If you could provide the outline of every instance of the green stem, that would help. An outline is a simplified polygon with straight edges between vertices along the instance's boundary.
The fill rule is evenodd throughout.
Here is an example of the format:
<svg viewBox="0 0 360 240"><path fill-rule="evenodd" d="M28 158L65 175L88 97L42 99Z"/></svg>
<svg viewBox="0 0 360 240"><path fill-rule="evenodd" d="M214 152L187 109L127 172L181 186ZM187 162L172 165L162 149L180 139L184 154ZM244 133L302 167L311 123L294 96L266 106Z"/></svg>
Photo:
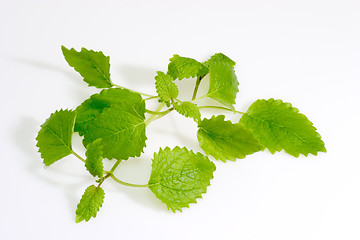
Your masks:
<svg viewBox="0 0 360 240"><path fill-rule="evenodd" d="M99 182L99 187L104 181L105 180L110 177L116 182L123 185L133 187L147 187L148 185L146 184L142 185L129 183L122 181L115 177L113 173L114 173L115 169L118 167L122 160L117 160L117 161L112 167L110 170L111 171L103 171L106 173L105 177L102 178L100 184Z"/></svg>
<svg viewBox="0 0 360 240"><path fill-rule="evenodd" d="M71 149L72 154L78 158L80 160L85 163L86 163L86 160L79 155L73 150Z"/></svg>
<svg viewBox="0 0 360 240"><path fill-rule="evenodd" d="M154 115L162 115L167 114L170 109L169 109L165 111L157 112L159 111L154 111L146 109L146 113L148 113Z"/></svg>
<svg viewBox="0 0 360 240"><path fill-rule="evenodd" d="M156 114L152 114L145 122L145 126L148 126L149 123L157 119L158 119L167 114L170 109L168 109L168 110L161 114L160 115ZM160 112L161 110L165 105L165 103L163 102L161 103L160 104L154 112Z"/></svg>
<svg viewBox="0 0 360 240"><path fill-rule="evenodd" d="M194 103L197 102L204 98L208 97L209 96L206 94L202 96L194 99L190 102Z"/></svg>
<svg viewBox="0 0 360 240"><path fill-rule="evenodd" d="M117 160L117 161L113 166L108 173L109 174L111 174L112 175L115 170L118 166L122 160Z"/></svg>
<svg viewBox="0 0 360 240"><path fill-rule="evenodd" d="M233 112L241 114L246 115L246 113L238 111L235 110L235 111L228 108L223 107L219 106L199 106L200 110L202 108L211 108L224 110Z"/></svg>
<svg viewBox="0 0 360 240"><path fill-rule="evenodd" d="M129 183L122 181L117 178L112 174L111 173L111 178L116 182L125 186L134 187L148 187L148 184L142 184L144 185L137 184Z"/></svg>
<svg viewBox="0 0 360 240"><path fill-rule="evenodd" d="M118 88L125 89L135 93L139 93L138 94L152 98L156 98L158 96L155 96L148 94L140 92L127 88L124 87L116 84L114 84L112 85Z"/></svg>
<svg viewBox="0 0 360 240"><path fill-rule="evenodd" d="M152 96L144 99L145 101L157 98L159 98L159 96Z"/></svg>
<svg viewBox="0 0 360 240"><path fill-rule="evenodd" d="M107 172L106 177L105 175L102 179L101 177L101 180L98 185L97 188L101 186L104 181L108 178L111 177L111 173L110 173L106 171L104 172Z"/></svg>
<svg viewBox="0 0 360 240"><path fill-rule="evenodd" d="M169 113L174 110L173 106L172 108L170 108L167 110L162 112L156 113L150 116L148 120L145 121L145 126L148 126L151 122L161 118Z"/></svg>
<svg viewBox="0 0 360 240"><path fill-rule="evenodd" d="M122 181L115 177L113 173L117 167L118 167L122 160L117 160L115 164L114 164L110 170L111 171L104 171L104 172L106 175L102 178L97 187L100 187L105 180L110 177L116 182L123 185L133 187L146 187L149 185L147 184L142 185L129 183ZM85 163L87 161L79 155L73 150L71 150L73 155L77 157L80 160Z"/></svg>
<svg viewBox="0 0 360 240"><path fill-rule="evenodd" d="M204 76L199 76L196 81L196 82L192 98L192 101L194 101L196 97L200 83Z"/></svg>

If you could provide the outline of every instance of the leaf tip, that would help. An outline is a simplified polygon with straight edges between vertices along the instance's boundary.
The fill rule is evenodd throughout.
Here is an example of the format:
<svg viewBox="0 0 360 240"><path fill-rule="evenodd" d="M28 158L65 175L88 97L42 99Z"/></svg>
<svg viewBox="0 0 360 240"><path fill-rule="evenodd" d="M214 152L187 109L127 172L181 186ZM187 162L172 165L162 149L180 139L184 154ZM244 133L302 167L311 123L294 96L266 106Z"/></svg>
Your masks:
<svg viewBox="0 0 360 240"><path fill-rule="evenodd" d="M77 215L76 214L75 222L78 223L79 223L85 219L81 216Z"/></svg>

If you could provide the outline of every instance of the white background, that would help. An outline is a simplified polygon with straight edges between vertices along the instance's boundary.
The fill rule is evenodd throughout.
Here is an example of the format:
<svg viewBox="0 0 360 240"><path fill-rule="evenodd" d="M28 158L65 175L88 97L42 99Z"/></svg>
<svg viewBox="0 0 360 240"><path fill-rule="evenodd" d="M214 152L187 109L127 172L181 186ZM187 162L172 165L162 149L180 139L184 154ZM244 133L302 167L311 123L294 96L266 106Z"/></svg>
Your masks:
<svg viewBox="0 0 360 240"><path fill-rule="evenodd" d="M285 240L360 239L360 160L359 153L360 117L359 98L360 62L360 4L358 0L244 1L188 1L141 1L135 0L119 1L31 1L1 0L0 5L0 22L1 140L0 239L214 239ZM290 102L314 123L326 145L328 152L314 156L294 158L283 153L271 155L268 151L260 152L234 162L216 162L217 170L207 193L198 202L182 212L172 213L147 189L133 189L107 181L102 185L107 195L97 218L75 225L75 209L84 189L95 182L79 160L71 155L45 169L37 151L35 138L40 126L51 113L61 108L74 108L99 89L88 88L79 75L65 62L60 49L61 44L78 50L82 47L101 51L110 56L112 80L117 84L144 92L155 94L154 79L157 70L166 71L169 58L175 53L202 61L217 52L222 52L237 62L236 71L240 83L236 109L243 111L258 98L275 98ZM196 140L196 127L192 120L172 114L149 125L147 147L141 157L121 164L116 174L122 180L142 184L149 180L152 154L161 147L178 145L201 152ZM84 152L79 139L75 137L76 148L83 156ZM187 82L182 88L192 92L193 82ZM230 120L237 121L240 116L227 115Z"/></svg>

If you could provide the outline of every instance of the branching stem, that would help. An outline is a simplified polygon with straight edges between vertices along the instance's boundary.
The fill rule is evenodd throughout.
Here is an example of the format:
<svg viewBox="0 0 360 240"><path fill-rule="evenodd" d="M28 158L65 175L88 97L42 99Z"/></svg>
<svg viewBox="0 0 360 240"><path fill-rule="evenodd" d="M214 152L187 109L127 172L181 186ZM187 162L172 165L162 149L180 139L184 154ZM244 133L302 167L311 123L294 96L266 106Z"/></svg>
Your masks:
<svg viewBox="0 0 360 240"><path fill-rule="evenodd" d="M144 185L129 183L125 182L120 180L114 176L114 172L121 162L123 160L117 160L117 161L112 167L110 170L111 171L104 171L104 172L106 175L100 179L99 183L97 187L100 187L105 180L110 177L116 182L123 185L133 187L146 187L149 185L147 184L142 184ZM72 149L72 154L78 158L80 160L85 163L87 161L74 151Z"/></svg>
<svg viewBox="0 0 360 240"><path fill-rule="evenodd" d="M206 94L204 95L199 97L192 100L192 101L190 102L195 103L203 99L204 98L208 97L208 95Z"/></svg>
<svg viewBox="0 0 360 240"><path fill-rule="evenodd" d="M123 160L117 160L117 161L113 166L108 173L113 174L113 173L118 166L121 162Z"/></svg>
<svg viewBox="0 0 360 240"><path fill-rule="evenodd" d="M145 121L145 126L148 126L151 122L161 118L169 113L174 110L173 106L172 108L170 108L167 110L160 113L157 113L150 116L148 120Z"/></svg>
<svg viewBox="0 0 360 240"><path fill-rule="evenodd" d="M98 187L101 186L101 185L106 179L110 177L116 182L122 185L133 187L145 187L149 186L146 184L140 185L141 184L136 184L125 182L121 180L119 180L116 176L115 178L114 172L121 162L123 160L117 160L117 161L112 167L110 170L111 171L104 171L106 175L102 178L101 179L99 183Z"/></svg>
<svg viewBox="0 0 360 240"><path fill-rule="evenodd" d="M169 108L168 110L161 112L160 113L161 109L166 105L164 104L166 103L162 102L155 111L154 110L152 114L145 122L145 126L148 126L148 124L164 116L174 110L174 108Z"/></svg>

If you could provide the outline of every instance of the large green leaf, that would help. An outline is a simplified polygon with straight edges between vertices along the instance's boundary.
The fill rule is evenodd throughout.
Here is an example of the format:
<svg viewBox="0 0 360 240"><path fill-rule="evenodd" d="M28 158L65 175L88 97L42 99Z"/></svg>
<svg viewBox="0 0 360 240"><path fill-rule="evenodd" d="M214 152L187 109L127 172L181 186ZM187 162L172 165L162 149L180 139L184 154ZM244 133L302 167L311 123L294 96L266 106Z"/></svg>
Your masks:
<svg viewBox="0 0 360 240"><path fill-rule="evenodd" d="M169 60L171 61L168 66L168 74L174 78L172 79L177 79L181 80L185 78L189 78L202 76L207 74L209 70L208 69L205 65L191 58L182 57L176 54Z"/></svg>
<svg viewBox="0 0 360 240"><path fill-rule="evenodd" d="M224 115L220 115L216 117L214 116L210 119L204 119L199 123L198 127L199 127L197 135L200 147L204 150L206 154L213 156L214 158L225 162L227 160L235 161L238 158L244 158L248 155L263 149L263 146L259 142L254 136L251 131L243 126L243 124L236 123L236 124L231 123L231 121L224 121Z"/></svg>
<svg viewBox="0 0 360 240"><path fill-rule="evenodd" d="M36 138L38 147L44 162L45 166L49 166L56 161L72 153L72 136L76 114L74 111L68 110L60 110L52 114L41 126L41 128Z"/></svg>
<svg viewBox="0 0 360 240"><path fill-rule="evenodd" d="M92 122L105 108L109 108L113 104L126 104L131 111L131 109L141 115L143 114L145 107L145 102L142 98L140 94L129 91L130 90L115 88L105 89L100 92L100 94L95 94L81 104L76 109L77 116L75 124L75 131L82 135L86 133L88 126L92 124Z"/></svg>
<svg viewBox="0 0 360 240"><path fill-rule="evenodd" d="M78 205L77 204L76 215L76 223L78 223L84 220L89 221L91 217L95 218L99 210L103 203L105 196L104 190L100 187L96 187L95 185L90 185L85 191Z"/></svg>
<svg viewBox="0 0 360 240"><path fill-rule="evenodd" d="M274 153L277 151L285 150L289 154L297 157L301 154L306 156L310 153L315 155L319 152L326 152L324 144L312 123L306 116L300 113L298 109L294 107L289 103L285 103L281 100L276 100L272 99L266 100L262 99L254 102L239 121L251 129L252 129L254 134L264 146L268 148L270 152Z"/></svg>
<svg viewBox="0 0 360 240"><path fill-rule="evenodd" d="M236 95L238 91L238 86L239 84L232 65L231 65L226 62L218 61L211 64L209 68L209 72L210 80L209 89L207 95L208 97L212 98L226 106L233 109L233 104L235 104Z"/></svg>
<svg viewBox="0 0 360 240"><path fill-rule="evenodd" d="M124 103L122 104L114 104L107 108L93 120L91 125L87 126L87 130L85 133L83 142L85 146L99 138L102 138L103 153L103 157L110 159L114 158L119 160L122 159L126 160L130 157L139 157L145 146L146 135L145 134L145 108L138 111Z"/></svg>
<svg viewBox="0 0 360 240"><path fill-rule="evenodd" d="M214 164L205 156L199 153L196 154L184 148L176 147L172 150L168 147L163 150L162 149L157 153L154 154L151 176L148 184L151 191L163 202L174 212L177 210L181 211L185 207L189 207L189 203L196 203L196 199L202 197L201 194L205 193L216 168Z"/></svg>
<svg viewBox="0 0 360 240"><path fill-rule="evenodd" d="M109 88L113 86L110 77L110 57L106 56L101 52L96 52L92 50L88 50L84 48L79 52L72 48L70 50L63 46L62 47L62 51L65 58L69 65L75 69L83 78L84 76L84 81L90 85L88 86L94 86L98 88Z"/></svg>

